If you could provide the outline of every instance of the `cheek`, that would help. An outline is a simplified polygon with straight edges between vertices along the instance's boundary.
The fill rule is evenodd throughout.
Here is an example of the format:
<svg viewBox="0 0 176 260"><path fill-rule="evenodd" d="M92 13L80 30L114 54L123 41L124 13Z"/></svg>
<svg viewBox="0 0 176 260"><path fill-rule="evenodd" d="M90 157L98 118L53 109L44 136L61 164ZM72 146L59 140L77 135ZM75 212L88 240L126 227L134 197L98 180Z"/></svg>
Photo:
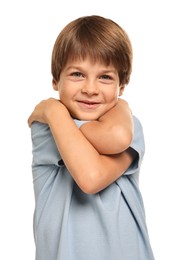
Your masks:
<svg viewBox="0 0 176 260"><path fill-rule="evenodd" d="M67 88L63 83L59 85L58 90L60 94L60 96L65 97L63 96L67 95Z"/></svg>
<svg viewBox="0 0 176 260"><path fill-rule="evenodd" d="M117 89L110 91L106 91L105 96L106 100L109 101L109 102L117 99L119 95L119 93L118 89Z"/></svg>
<svg viewBox="0 0 176 260"><path fill-rule="evenodd" d="M61 89L60 87L58 91L59 93L59 97L61 101L63 101L65 96L67 95L65 95L65 91L61 86Z"/></svg>
<svg viewBox="0 0 176 260"><path fill-rule="evenodd" d="M62 103L68 103L72 98L74 94L72 90L72 88L68 87L62 86L59 91L60 100L64 102Z"/></svg>

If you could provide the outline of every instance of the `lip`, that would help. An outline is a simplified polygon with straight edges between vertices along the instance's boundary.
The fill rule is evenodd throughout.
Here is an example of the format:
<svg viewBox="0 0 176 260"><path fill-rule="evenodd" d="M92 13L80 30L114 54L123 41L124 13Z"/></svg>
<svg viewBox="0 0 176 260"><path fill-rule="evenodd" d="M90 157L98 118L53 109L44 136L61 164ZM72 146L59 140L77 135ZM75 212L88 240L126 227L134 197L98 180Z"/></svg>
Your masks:
<svg viewBox="0 0 176 260"><path fill-rule="evenodd" d="M77 100L77 103L81 108L86 109L95 109L99 107L101 103L97 101L87 100Z"/></svg>

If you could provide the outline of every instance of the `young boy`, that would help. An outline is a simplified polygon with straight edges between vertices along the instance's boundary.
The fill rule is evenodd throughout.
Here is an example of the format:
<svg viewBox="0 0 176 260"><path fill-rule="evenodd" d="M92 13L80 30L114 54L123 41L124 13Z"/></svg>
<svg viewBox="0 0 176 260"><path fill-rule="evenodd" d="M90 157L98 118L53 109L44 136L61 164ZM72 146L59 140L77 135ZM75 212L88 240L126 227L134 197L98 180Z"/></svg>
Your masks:
<svg viewBox="0 0 176 260"><path fill-rule="evenodd" d="M67 25L61 32L57 38L52 52L52 65L53 87L59 94L59 100L50 98L39 103L35 108L28 120L32 132L33 154L33 160L32 167L34 184L35 200L34 231L36 247L36 260L154 260L146 225L144 208L138 182L139 171L145 148L142 127L138 119L132 115L127 103L118 97L123 94L125 86L129 82L132 64L132 50L130 41L127 35L121 27L111 20L98 16L88 16L76 19Z"/></svg>

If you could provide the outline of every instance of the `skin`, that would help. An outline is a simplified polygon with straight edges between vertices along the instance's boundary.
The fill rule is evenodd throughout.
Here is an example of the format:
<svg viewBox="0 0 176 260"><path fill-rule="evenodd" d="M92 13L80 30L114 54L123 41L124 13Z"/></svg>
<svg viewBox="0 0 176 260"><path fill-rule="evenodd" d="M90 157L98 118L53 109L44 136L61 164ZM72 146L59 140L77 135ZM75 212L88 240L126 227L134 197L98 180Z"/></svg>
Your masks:
<svg viewBox="0 0 176 260"><path fill-rule="evenodd" d="M128 168L134 159L135 155L132 149L128 148L132 139L133 128L131 112L126 102L122 100L118 102L118 97L123 94L124 86L119 85L119 78L117 70L112 65L106 66L101 63L93 63L88 59L84 60L80 60L68 63L62 71L58 82L53 82L53 89L59 92L60 101L52 98L40 102L35 108L28 120L29 126L35 121L48 124L52 133L62 158L67 168L77 184L85 193L94 194L105 188L121 176ZM82 120L92 121L85 124L79 129L75 124L72 117ZM117 148L112 148L117 141ZM110 143L108 147L105 146Z"/></svg>
<svg viewBox="0 0 176 260"><path fill-rule="evenodd" d="M109 154L115 154L120 153L124 151L128 148L132 141L133 133L133 123L132 116L129 109L128 105L126 101L118 98L118 105L115 106L98 119L84 124L80 128L86 137L96 149L99 153L108 155Z"/></svg>
<svg viewBox="0 0 176 260"><path fill-rule="evenodd" d="M88 139L100 153L107 154L115 154L123 151L128 147L132 140L132 125L133 125L131 113L129 113L129 108L127 103L123 100L119 100L117 98L123 94L125 86L119 84L119 78L117 70L112 66L108 66L98 63L93 64L89 59L82 61L78 61L67 64L61 74L60 80L57 83L53 82L53 89L59 92L60 99L67 108L73 117L83 120L89 120L92 122L83 125L81 129ZM117 143L116 147L113 143ZM111 113L106 113L111 110ZM117 100L119 102L117 107ZM93 130L94 135L91 134ZM110 130L111 135L108 134Z"/></svg>

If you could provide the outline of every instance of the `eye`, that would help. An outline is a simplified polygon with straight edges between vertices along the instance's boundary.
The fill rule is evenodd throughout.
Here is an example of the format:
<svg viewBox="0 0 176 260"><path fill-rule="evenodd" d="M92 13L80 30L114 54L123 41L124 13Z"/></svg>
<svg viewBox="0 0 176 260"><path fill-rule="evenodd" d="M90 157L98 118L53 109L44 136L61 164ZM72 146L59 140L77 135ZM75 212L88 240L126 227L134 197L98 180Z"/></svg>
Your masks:
<svg viewBox="0 0 176 260"><path fill-rule="evenodd" d="M72 71L71 76L75 77L79 77L77 78L82 77L83 77L83 74L80 72L79 72L75 71L77 72L73 72Z"/></svg>
<svg viewBox="0 0 176 260"><path fill-rule="evenodd" d="M101 74L100 79L107 80L112 80L112 77L106 74L103 75L102 76Z"/></svg>

